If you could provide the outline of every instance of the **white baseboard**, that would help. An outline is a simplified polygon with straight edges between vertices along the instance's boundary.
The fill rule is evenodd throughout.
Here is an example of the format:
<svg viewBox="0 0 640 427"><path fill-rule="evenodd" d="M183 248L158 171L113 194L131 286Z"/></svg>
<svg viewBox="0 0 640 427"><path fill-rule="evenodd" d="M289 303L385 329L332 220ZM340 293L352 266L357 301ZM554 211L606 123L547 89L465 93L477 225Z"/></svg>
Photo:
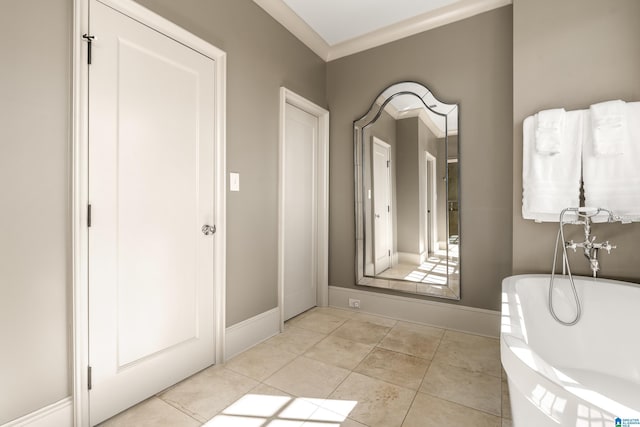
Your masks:
<svg viewBox="0 0 640 427"><path fill-rule="evenodd" d="M49 427L53 426L60 427L73 427L73 404L72 397L68 397L53 404L47 406L3 425L0 427Z"/></svg>
<svg viewBox="0 0 640 427"><path fill-rule="evenodd" d="M280 309L277 307L257 315L227 328L225 334L225 360L228 360L234 356L277 334L280 332Z"/></svg>
<svg viewBox="0 0 640 427"><path fill-rule="evenodd" d="M419 299L373 292L363 290L331 286L329 286L329 305L335 307L349 309L348 302L349 298L360 299L360 307L358 311L413 322L464 332L491 337L499 337L500 332L501 312Z"/></svg>

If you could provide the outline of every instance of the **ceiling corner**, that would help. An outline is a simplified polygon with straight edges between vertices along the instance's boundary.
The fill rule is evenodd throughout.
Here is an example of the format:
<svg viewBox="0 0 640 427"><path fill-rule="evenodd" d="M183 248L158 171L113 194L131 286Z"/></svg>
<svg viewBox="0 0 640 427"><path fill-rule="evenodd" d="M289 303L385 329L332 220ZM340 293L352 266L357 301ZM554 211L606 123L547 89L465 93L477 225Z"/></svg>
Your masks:
<svg viewBox="0 0 640 427"><path fill-rule="evenodd" d="M259 6L315 53L326 62L328 60L330 48L328 44L303 20L281 0L252 0Z"/></svg>

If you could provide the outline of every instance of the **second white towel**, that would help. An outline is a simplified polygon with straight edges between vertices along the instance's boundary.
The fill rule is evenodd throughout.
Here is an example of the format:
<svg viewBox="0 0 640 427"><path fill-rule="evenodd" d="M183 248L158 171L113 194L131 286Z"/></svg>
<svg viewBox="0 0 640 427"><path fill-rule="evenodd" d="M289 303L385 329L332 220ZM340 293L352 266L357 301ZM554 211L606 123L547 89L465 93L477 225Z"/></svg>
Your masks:
<svg viewBox="0 0 640 427"><path fill-rule="evenodd" d="M592 142L595 155L602 156L614 156L624 154L629 142L627 112L626 102L619 100L614 100L595 104L590 106L590 114L592 137Z"/></svg>
<svg viewBox="0 0 640 427"><path fill-rule="evenodd" d="M623 110L628 136L615 142L615 151L624 153L624 155L602 155L595 140L595 135L590 132L585 132L583 160L583 174L585 197L585 206L605 208L611 210L616 215L628 221L640 221L640 102L625 103ZM593 115L585 117L585 130L593 129ZM607 215L600 215L595 221L603 221L607 220Z"/></svg>

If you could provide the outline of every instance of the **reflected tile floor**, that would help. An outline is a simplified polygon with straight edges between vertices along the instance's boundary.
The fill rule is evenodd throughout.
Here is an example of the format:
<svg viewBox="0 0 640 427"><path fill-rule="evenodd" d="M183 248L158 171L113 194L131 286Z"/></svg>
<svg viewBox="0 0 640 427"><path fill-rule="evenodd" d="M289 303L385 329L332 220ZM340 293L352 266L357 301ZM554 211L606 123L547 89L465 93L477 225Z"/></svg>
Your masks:
<svg viewBox="0 0 640 427"><path fill-rule="evenodd" d="M500 427L512 425L506 378L500 367L499 340L334 308L314 308L286 322L284 332L246 351L223 364L208 368L103 423L103 427L143 427L147 426L196 427L392 427L459 425Z"/></svg>

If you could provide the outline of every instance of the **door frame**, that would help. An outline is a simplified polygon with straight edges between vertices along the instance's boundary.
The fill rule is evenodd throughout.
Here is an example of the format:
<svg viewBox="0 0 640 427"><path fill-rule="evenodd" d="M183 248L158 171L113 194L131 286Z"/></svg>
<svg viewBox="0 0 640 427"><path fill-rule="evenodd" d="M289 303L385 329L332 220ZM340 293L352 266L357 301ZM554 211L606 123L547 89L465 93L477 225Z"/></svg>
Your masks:
<svg viewBox="0 0 640 427"><path fill-rule="evenodd" d="M70 125L72 170L71 205L72 227L72 341L71 345L72 363L72 389L74 426L89 425L88 360L88 336L89 332L88 317L88 233L87 220L89 163L88 158L88 101L89 81L86 44L81 35L89 33L89 0L74 0L74 11L72 53L72 121ZM214 166L215 170L214 199L214 215L217 229L214 239L214 305L215 363L224 363L225 320L226 238L226 53L155 13L131 0L96 0L214 60L215 67L215 107Z"/></svg>
<svg viewBox="0 0 640 427"><path fill-rule="evenodd" d="M285 87L281 87L279 105L279 136L278 201L278 271L277 275L278 289L278 305L280 316L280 331L284 332L284 239L285 173L284 169L285 151L285 118L286 103L302 110L318 119L318 151L316 168L317 172L317 191L316 195L317 209L317 227L316 232L317 252L317 282L316 305L321 306L328 306L328 220L329 188L329 111L319 106Z"/></svg>

